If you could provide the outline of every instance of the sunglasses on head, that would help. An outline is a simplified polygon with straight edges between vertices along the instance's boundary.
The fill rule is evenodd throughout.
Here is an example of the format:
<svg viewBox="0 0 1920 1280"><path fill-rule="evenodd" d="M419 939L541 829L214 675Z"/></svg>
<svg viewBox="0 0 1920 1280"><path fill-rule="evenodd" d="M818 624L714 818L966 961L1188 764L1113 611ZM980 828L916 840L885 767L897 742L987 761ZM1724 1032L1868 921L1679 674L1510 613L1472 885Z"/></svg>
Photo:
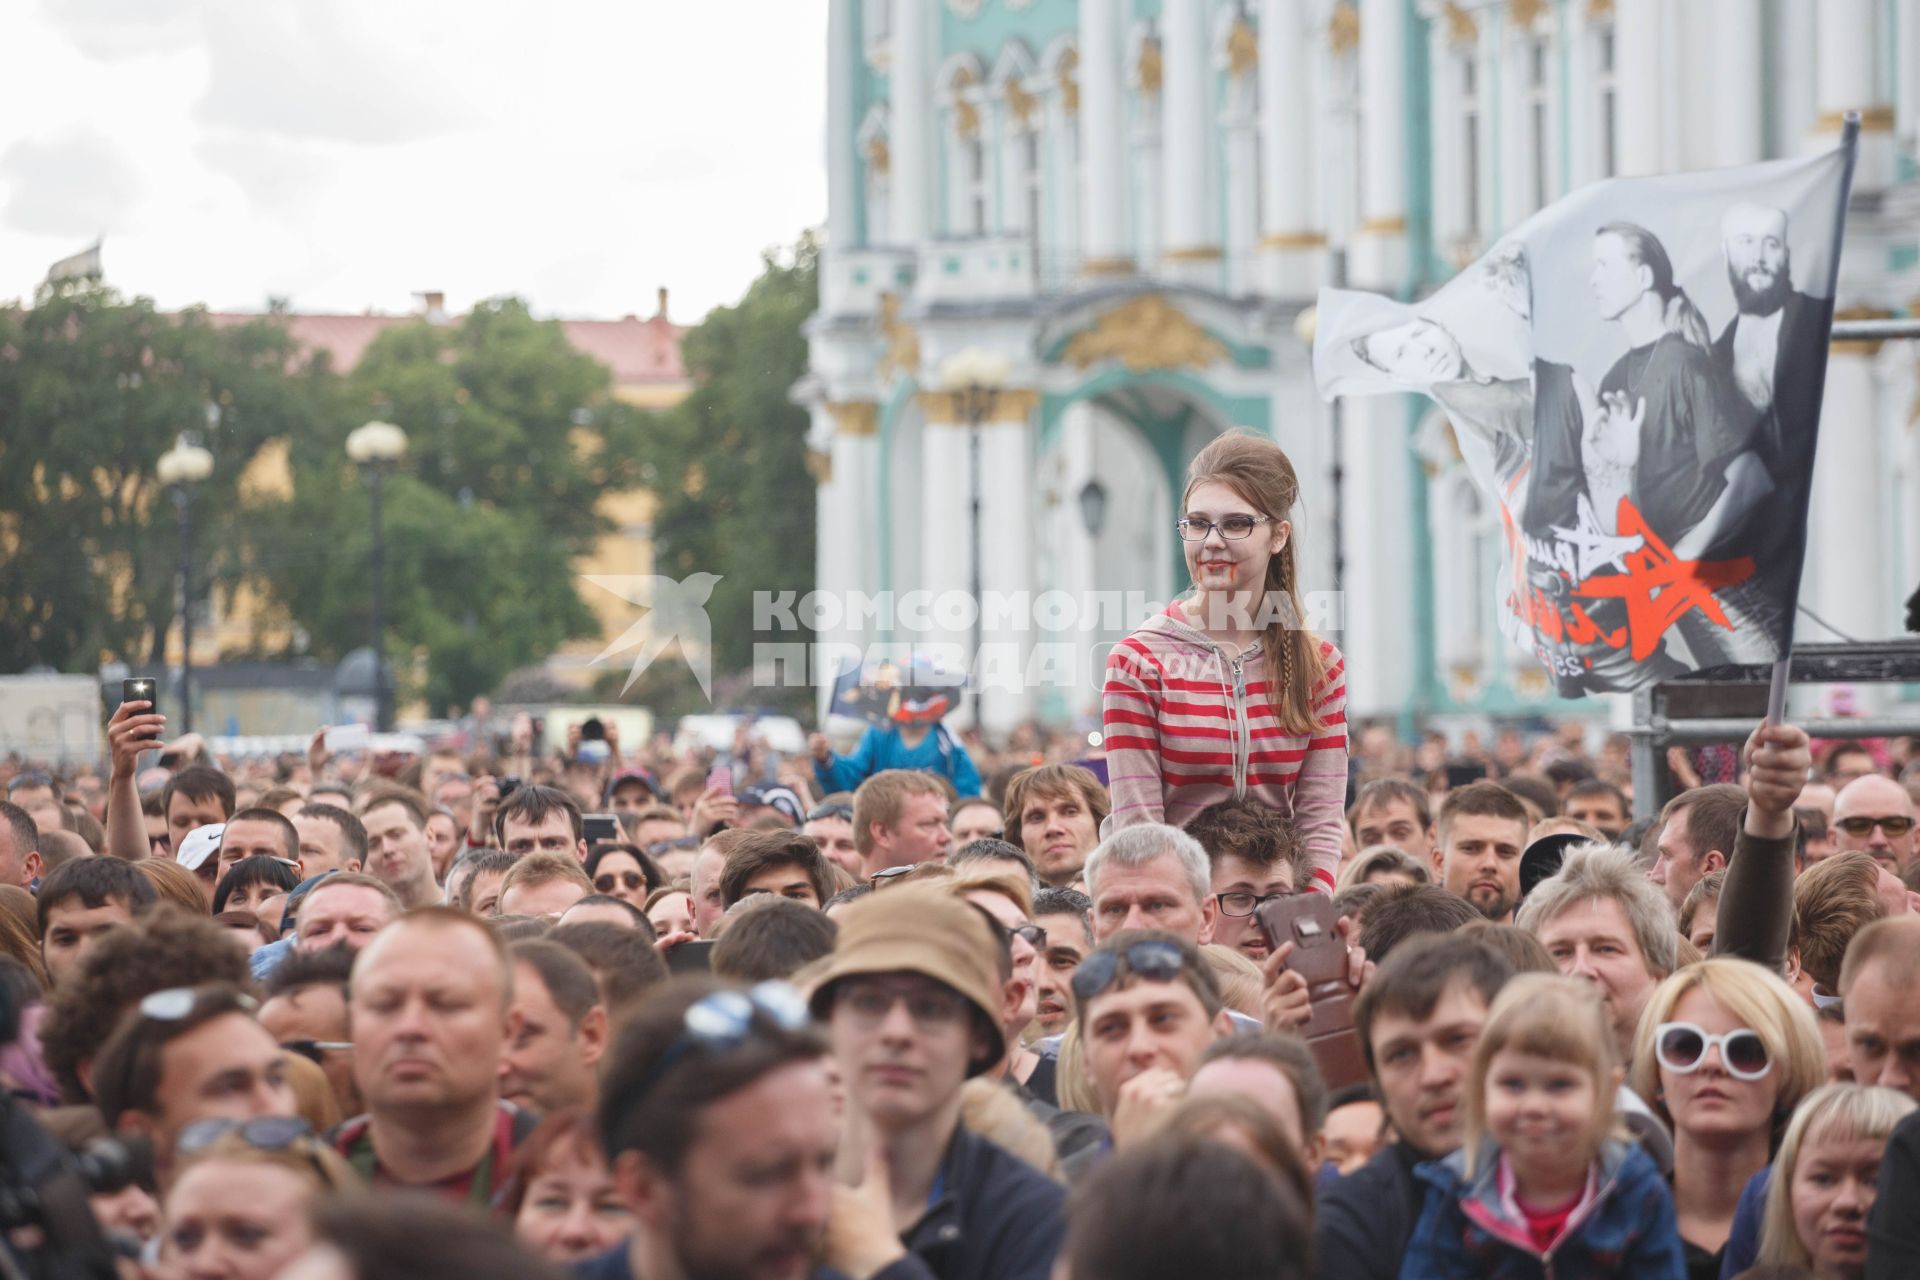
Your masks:
<svg viewBox="0 0 1920 1280"><path fill-rule="evenodd" d="M883 887L898 878L906 875L916 869L916 864L908 864L882 869L874 872L869 878L870 882L874 888Z"/></svg>
<svg viewBox="0 0 1920 1280"><path fill-rule="evenodd" d="M622 872L604 872L595 876L592 883L596 891L603 894L612 894L618 886L622 886L629 892L636 891L646 883L644 875L637 871L624 871Z"/></svg>
<svg viewBox="0 0 1920 1280"><path fill-rule="evenodd" d="M1914 827L1916 821L1911 817L1893 815L1884 817L1856 816L1836 820L1834 825L1849 835L1856 837L1866 837L1877 827L1882 828L1891 838L1903 835Z"/></svg>
<svg viewBox="0 0 1920 1280"><path fill-rule="evenodd" d="M851 821L853 816L853 807L844 801L817 805L806 814L805 821L810 822L826 819L840 819Z"/></svg>
<svg viewBox="0 0 1920 1280"><path fill-rule="evenodd" d="M687 836L651 842L644 847L644 852L650 856L657 856L671 851L698 848L702 842L699 837Z"/></svg>
<svg viewBox="0 0 1920 1280"><path fill-rule="evenodd" d="M253 1012L258 1006L251 996L237 992L182 987L161 990L147 995L138 1004L139 1015L149 1020L163 1022L175 1022L189 1017L202 1000L226 1002L242 1011Z"/></svg>
<svg viewBox="0 0 1920 1280"><path fill-rule="evenodd" d="M176 1147L179 1154L189 1156L206 1149L230 1134L237 1134L242 1142L256 1150L283 1151L304 1140L314 1140L315 1134L308 1122L300 1117L278 1116L261 1116L243 1122L225 1118L213 1118L192 1123L180 1132Z"/></svg>
<svg viewBox="0 0 1920 1280"><path fill-rule="evenodd" d="M1166 941L1146 940L1132 943L1122 950L1101 950L1087 957L1075 970L1070 985L1077 1000L1084 1002L1107 991L1117 979L1122 958L1132 974L1153 981L1165 982L1175 979L1185 967L1185 957L1178 947Z"/></svg>
<svg viewBox="0 0 1920 1280"><path fill-rule="evenodd" d="M724 990L707 996L689 1006L683 1018L681 1032L625 1098L631 1108L690 1052L723 1053L740 1047L759 1029L763 1035L768 1023L783 1032L797 1032L810 1024L810 1013L806 1001L794 987L782 982L768 980L746 991Z"/></svg>
<svg viewBox="0 0 1920 1280"><path fill-rule="evenodd" d="M1718 1048L1721 1063L1729 1075L1742 1080L1757 1080L1767 1075L1772 1065L1766 1042L1754 1030L1742 1028L1720 1035L1713 1035L1693 1023L1671 1022L1658 1025L1654 1046L1657 1061L1668 1070L1680 1074L1692 1074L1701 1068L1710 1049Z"/></svg>

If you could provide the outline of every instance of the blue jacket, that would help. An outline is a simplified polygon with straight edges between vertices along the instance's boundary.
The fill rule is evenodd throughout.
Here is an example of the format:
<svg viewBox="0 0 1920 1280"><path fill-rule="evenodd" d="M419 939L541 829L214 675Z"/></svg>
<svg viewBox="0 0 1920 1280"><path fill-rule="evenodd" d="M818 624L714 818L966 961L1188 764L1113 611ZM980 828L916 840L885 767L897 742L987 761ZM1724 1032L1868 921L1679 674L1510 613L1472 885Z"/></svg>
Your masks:
<svg viewBox="0 0 1920 1280"><path fill-rule="evenodd" d="M1600 1155L1596 1194L1546 1255L1535 1249L1524 1222L1509 1213L1498 1190L1498 1152L1488 1143L1473 1180L1465 1179L1463 1151L1418 1167L1414 1175L1428 1185L1425 1204L1400 1270L1401 1280L1586 1280L1601 1277L1629 1277L1633 1280L1686 1280L1686 1268L1671 1195L1656 1165L1636 1144L1616 1140L1606 1143Z"/></svg>
<svg viewBox="0 0 1920 1280"><path fill-rule="evenodd" d="M856 790L868 777L885 770L902 769L936 773L950 780L959 798L973 797L981 794L981 777L966 750L941 725L935 724L917 746L908 749L895 727L869 726L851 755L831 757L826 763L815 762L815 774L825 793Z"/></svg>

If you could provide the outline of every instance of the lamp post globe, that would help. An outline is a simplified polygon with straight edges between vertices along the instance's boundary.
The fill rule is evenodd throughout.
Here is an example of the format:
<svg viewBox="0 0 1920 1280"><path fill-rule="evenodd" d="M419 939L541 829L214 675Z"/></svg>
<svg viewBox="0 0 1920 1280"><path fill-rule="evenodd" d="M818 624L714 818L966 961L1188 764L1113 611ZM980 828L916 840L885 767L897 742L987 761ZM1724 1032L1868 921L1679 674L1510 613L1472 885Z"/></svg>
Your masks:
<svg viewBox="0 0 1920 1280"><path fill-rule="evenodd" d="M392 692L384 652L384 532L381 506L383 473L407 453L407 434L397 425L382 421L370 421L355 429L346 439L347 456L365 472L370 490L371 564L371 644L376 666L376 728L384 733L392 727Z"/></svg>

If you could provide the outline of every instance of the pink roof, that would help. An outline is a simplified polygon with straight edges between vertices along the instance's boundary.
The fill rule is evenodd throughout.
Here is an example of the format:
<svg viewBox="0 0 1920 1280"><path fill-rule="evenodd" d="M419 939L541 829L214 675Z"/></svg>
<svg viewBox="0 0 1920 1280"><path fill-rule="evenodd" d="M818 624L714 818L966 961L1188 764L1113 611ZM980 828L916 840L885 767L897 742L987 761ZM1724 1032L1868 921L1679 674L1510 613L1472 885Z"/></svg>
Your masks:
<svg viewBox="0 0 1920 1280"><path fill-rule="evenodd" d="M630 315L618 320L560 320L569 343L577 350L598 360L610 369L616 386L683 382L687 377L679 348L684 329L659 314L644 321ZM397 316L380 314L342 315L290 313L277 318L304 349L327 351L337 372L351 372L375 338L389 327L418 320L418 315ZM249 313L210 313L209 320L218 327L237 326L264 317Z"/></svg>

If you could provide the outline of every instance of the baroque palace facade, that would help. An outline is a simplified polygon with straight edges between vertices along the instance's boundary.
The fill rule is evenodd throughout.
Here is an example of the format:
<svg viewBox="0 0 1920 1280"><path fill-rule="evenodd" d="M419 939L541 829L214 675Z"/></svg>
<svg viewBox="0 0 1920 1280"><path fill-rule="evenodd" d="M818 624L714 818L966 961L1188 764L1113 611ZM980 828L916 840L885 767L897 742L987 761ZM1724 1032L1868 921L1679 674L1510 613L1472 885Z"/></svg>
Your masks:
<svg viewBox="0 0 1920 1280"><path fill-rule="evenodd" d="M829 217L809 375L795 394L811 408L822 593L967 590L972 582L970 427L941 378L950 358L987 352L1007 373L979 428L980 580L987 593L1139 593L1164 602L1187 584L1173 527L1185 464L1213 436L1236 426L1272 435L1295 460L1304 497L1295 519L1307 591L1332 592L1338 526L1342 599L1308 612L1347 651L1354 713L1449 718L1564 710L1537 664L1504 642L1492 616L1499 530L1461 465L1445 417L1416 397L1352 401L1335 417L1314 392L1301 313L1343 267L1350 286L1412 298L1429 292L1541 206L1603 177L1720 167L1833 147L1846 110L1865 123L1838 303L1842 317L1920 314L1920 0L830 0ZM1915 343L1839 343L1830 366L1803 603L1849 636L1892 635L1920 571L1920 422ZM1084 630L1051 631L987 617L981 638L1004 658L1066 640L1078 661L984 695L979 716L991 731L1023 719L1096 723L1102 653L1139 619L1115 610ZM892 616L822 627L821 639L862 644L927 636ZM935 616L931 635L966 643L971 623Z"/></svg>

